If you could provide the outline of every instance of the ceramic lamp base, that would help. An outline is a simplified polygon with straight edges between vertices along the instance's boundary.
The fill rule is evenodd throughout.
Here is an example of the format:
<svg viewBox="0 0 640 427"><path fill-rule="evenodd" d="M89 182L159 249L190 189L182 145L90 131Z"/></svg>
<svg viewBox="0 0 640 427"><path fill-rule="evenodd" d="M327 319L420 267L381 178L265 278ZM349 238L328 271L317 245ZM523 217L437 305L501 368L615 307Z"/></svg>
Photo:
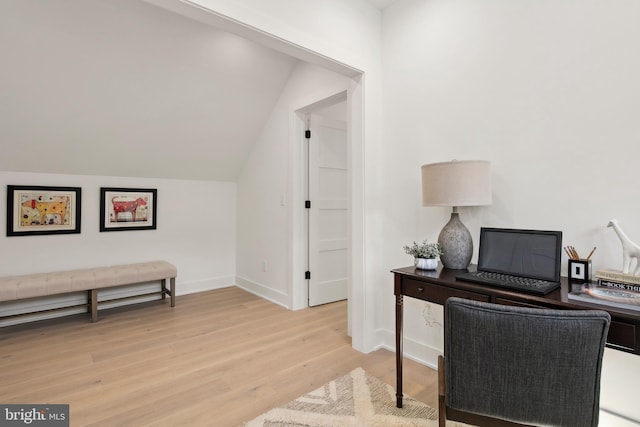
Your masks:
<svg viewBox="0 0 640 427"><path fill-rule="evenodd" d="M453 211L449 221L441 231L438 240L444 253L440 258L442 263L445 268L454 269L465 269L469 266L473 252L473 244L471 235L469 231L459 218L459 214Z"/></svg>

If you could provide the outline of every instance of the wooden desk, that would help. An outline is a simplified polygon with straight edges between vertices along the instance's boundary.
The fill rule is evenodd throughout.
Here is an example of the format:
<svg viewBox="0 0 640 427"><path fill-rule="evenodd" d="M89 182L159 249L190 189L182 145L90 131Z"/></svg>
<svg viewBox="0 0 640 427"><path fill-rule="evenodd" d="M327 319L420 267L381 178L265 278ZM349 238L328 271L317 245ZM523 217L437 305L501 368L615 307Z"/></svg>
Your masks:
<svg viewBox="0 0 640 427"><path fill-rule="evenodd" d="M455 276L464 271L444 269L440 265L436 271L419 270L414 267L405 267L392 270L394 274L394 291L396 299L396 352L397 384L396 395L398 408L402 408L402 375L403 349L402 345L403 313L403 297L406 296L443 305L449 297L458 297L500 304L540 308L575 310L580 309L601 309L609 312L612 319L607 340L607 346L634 354L640 354L640 314L634 311L573 301L569 301L567 296L570 285L567 278L563 277L561 287L545 296L539 296L521 292L456 280ZM475 270L475 266L470 266L469 271Z"/></svg>

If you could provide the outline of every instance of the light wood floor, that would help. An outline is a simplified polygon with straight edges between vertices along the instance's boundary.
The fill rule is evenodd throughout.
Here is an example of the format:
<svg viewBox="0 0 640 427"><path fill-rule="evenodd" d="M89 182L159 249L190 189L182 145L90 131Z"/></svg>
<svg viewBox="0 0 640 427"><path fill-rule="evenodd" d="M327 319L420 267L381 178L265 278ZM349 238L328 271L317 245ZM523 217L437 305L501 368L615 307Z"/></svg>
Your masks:
<svg viewBox="0 0 640 427"><path fill-rule="evenodd" d="M395 385L395 357L392 352L381 350L365 355L354 350L346 333L347 321L346 301L298 311L289 311L237 288L236 287L177 297L176 308L160 301L102 311L98 323L90 323L90 315L79 315L0 329L0 403L70 403L71 426L237 426L275 406L285 403L359 366L391 385ZM437 408L437 373L410 360L405 360L404 392Z"/></svg>

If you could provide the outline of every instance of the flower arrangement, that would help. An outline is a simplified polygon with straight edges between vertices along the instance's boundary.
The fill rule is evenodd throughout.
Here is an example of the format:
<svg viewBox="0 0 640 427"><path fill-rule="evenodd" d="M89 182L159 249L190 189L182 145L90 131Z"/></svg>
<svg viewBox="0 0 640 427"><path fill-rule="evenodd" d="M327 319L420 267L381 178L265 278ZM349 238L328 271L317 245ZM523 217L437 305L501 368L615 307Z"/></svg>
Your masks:
<svg viewBox="0 0 640 427"><path fill-rule="evenodd" d="M406 253L413 256L414 258L433 259L443 254L443 252L440 243L427 243L427 240L425 240L419 244L414 241L412 245L403 247Z"/></svg>

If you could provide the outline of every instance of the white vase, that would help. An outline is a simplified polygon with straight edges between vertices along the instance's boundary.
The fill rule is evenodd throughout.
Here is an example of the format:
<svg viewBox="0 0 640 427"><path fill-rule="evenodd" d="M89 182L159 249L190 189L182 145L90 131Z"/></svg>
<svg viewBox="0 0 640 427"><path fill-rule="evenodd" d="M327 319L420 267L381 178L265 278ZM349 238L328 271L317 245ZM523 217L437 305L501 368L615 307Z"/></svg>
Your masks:
<svg viewBox="0 0 640 427"><path fill-rule="evenodd" d="M424 270L433 270L437 269L438 263L437 259L435 258L423 259L425 258L414 258L414 264L416 268Z"/></svg>

